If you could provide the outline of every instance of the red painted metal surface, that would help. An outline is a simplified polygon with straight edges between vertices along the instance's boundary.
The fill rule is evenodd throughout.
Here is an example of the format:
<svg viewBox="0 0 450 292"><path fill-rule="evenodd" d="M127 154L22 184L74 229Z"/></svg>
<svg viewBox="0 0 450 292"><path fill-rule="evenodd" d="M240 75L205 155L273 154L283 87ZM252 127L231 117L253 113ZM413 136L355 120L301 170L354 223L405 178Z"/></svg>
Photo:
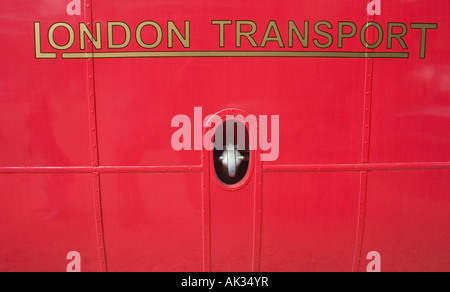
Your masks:
<svg viewBox="0 0 450 292"><path fill-rule="evenodd" d="M202 206L201 173L193 173L138 174L134 173L126 174L105 174L101 176L103 215L108 271L203 271L202 221Z"/></svg>
<svg viewBox="0 0 450 292"><path fill-rule="evenodd" d="M65 271L70 259L65 258L71 250L81 254L81 271L366 271L371 250L381 254L381 271L449 271L450 249L450 135L450 53L446 34L450 29L448 0L382 1L381 15L367 15L367 1L286 0L182 1L127 1L83 0L80 15L67 15L68 0L41 1L21 0L3 3L0 19L1 55L0 92L0 271ZM233 192L221 186L215 175L210 150L175 151L171 145L173 117L182 114L192 119L193 133L207 133L202 120L213 113L231 113L230 109L254 115L279 115L279 157L274 161L259 161L260 149L255 150L247 183ZM264 48L256 48L243 36L241 48L236 47L236 20L252 20L258 25L254 38L260 47L269 21L275 20L286 47L280 48L278 41L269 41ZM144 50L136 40L135 30L142 21L158 22L164 35L158 48ZM108 49L107 22L123 22L130 26L130 45L123 49ZM59 22L74 29L74 42L70 49L56 50L48 40L50 27ZM380 23L384 37L378 49L362 46L359 31L368 22ZM172 49L168 44L167 28L171 20L185 36L184 21L190 20L190 48L185 48L175 36ZM297 37L289 48L289 20L295 21L302 33L304 21L309 21L309 49L303 48ZM313 40L323 44L328 41L313 28L318 21L330 21L332 41L330 48L319 49ZM338 44L339 22L354 22L359 33L342 41L342 49ZM101 45L85 36L85 49L80 48L80 22L91 32L101 25ZM406 35L393 39L389 49L388 23L405 23ZM54 31L56 47L70 42L70 34L61 26ZM219 47L219 25L212 25L212 20L232 20L226 27L223 47ZM426 55L421 58L424 31L413 27L419 23L438 24L426 33ZM149 27L143 28L142 41L148 45L157 38ZM121 28L116 26L114 43L118 44L126 38ZM372 28L365 37L369 44L375 43L379 36ZM201 120L194 119L194 107L202 107ZM397 36L403 32L399 25L391 33ZM350 58L347 52L359 53Z"/></svg>

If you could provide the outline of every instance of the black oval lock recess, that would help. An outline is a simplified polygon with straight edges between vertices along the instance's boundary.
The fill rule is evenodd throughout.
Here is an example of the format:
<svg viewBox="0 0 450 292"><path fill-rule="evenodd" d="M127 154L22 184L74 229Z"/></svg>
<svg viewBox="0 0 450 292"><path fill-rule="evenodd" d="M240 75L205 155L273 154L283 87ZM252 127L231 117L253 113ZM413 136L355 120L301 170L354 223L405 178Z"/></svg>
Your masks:
<svg viewBox="0 0 450 292"><path fill-rule="evenodd" d="M249 133L247 128L242 122L235 120L227 120L220 125L216 130L214 137L214 148L213 152L215 173L218 179L223 183L230 186L237 184L244 179L249 169L250 153Z"/></svg>

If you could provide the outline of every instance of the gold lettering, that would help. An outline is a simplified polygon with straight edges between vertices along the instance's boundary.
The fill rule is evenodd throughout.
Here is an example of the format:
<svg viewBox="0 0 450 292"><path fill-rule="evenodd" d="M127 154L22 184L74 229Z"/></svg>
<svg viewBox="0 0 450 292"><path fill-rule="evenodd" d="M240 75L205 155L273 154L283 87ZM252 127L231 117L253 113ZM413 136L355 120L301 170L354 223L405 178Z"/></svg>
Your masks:
<svg viewBox="0 0 450 292"><path fill-rule="evenodd" d="M87 36L97 50L101 50L102 49L101 40L101 25L100 23L96 23L96 38L94 39L93 35L89 30L86 24L84 23L80 23L80 48L81 50L85 50L85 36Z"/></svg>
<svg viewBox="0 0 450 292"><path fill-rule="evenodd" d="M181 33L178 29L173 21L169 21L168 24L168 48L173 48L173 34L174 32L178 39L182 44L184 48L190 48L190 23L189 21L185 21L185 37L183 37Z"/></svg>
<svg viewBox="0 0 450 292"><path fill-rule="evenodd" d="M285 47L281 36L277 25L276 21L272 20L273 21L270 21L267 27L264 37L260 46L264 48L269 41L277 41L280 48L284 48ZM272 31L274 32L275 36L272 37L270 36Z"/></svg>
<svg viewBox="0 0 450 292"><path fill-rule="evenodd" d="M131 32L129 27L126 23L120 22L109 22L107 23L108 37L108 48L111 49L120 49L124 48L128 46L131 40ZM122 27L124 30L125 34L125 38L123 43L121 44L114 44L114 40L113 31L114 27Z"/></svg>
<svg viewBox="0 0 450 292"><path fill-rule="evenodd" d="M408 49L408 48L403 38L407 33L407 27L405 24L401 23L388 23L387 48L392 50L392 42L393 38L397 39L403 49ZM402 29L401 33L394 34L393 29L395 27L399 27Z"/></svg>
<svg viewBox="0 0 450 292"><path fill-rule="evenodd" d="M42 53L41 48L41 41L40 28L40 24L39 22L35 22L34 24L35 34L35 55L36 59L49 59L47 58L55 59L57 58L57 54L55 53Z"/></svg>
<svg viewBox="0 0 450 292"><path fill-rule="evenodd" d="M352 38L356 35L357 31L357 27L355 23L351 22L339 22L338 25L338 48L342 48L343 46L343 39L346 38ZM344 27L349 27L351 28L351 32L349 33L344 33Z"/></svg>
<svg viewBox="0 0 450 292"><path fill-rule="evenodd" d="M332 45L333 41L333 36L329 33L321 30L320 27L320 26L325 25L328 29L332 29L333 27L331 23L327 21L320 21L315 24L314 30L316 33L317 34L324 37L328 39L327 43L324 44L320 43L318 39L314 39L313 41L316 47L321 48L328 48Z"/></svg>
<svg viewBox="0 0 450 292"><path fill-rule="evenodd" d="M246 37L253 47L258 47L258 46L252 35L256 33L257 29L257 26L255 22L251 21L236 21L236 47L240 48L241 46L241 41L242 37ZM242 32L242 25L247 25L251 26L251 30L246 32Z"/></svg>
<svg viewBox="0 0 450 292"><path fill-rule="evenodd" d="M221 48L225 47L225 25L231 25L233 21L229 20L212 20L212 25L219 25L219 45Z"/></svg>
<svg viewBox="0 0 450 292"><path fill-rule="evenodd" d="M50 27L48 34L48 39L50 44L54 49L61 50L66 50L70 48L74 43L75 39L75 36L73 28L68 24L63 22L59 22L54 24ZM67 30L69 34L69 38L66 44L64 45L59 45L55 42L54 38L54 34L55 30L60 27L64 27Z"/></svg>
<svg viewBox="0 0 450 292"><path fill-rule="evenodd" d="M304 36L302 35L301 34L299 30L294 21L289 21L289 45L288 45L291 49L293 46L293 33L295 32L296 35L298 39L301 43L303 47L304 48L308 48L308 44L309 26L309 21L305 21L304 24Z"/></svg>
<svg viewBox="0 0 450 292"><path fill-rule="evenodd" d="M374 49L378 48L381 44L383 40L383 29L379 23L375 22L368 22L362 27L360 36L361 42L363 46L369 49ZM366 37L366 33L367 29L372 26L376 28L378 33L377 40L374 44L369 44Z"/></svg>
<svg viewBox="0 0 450 292"><path fill-rule="evenodd" d="M438 27L439 26L435 23L412 23L411 26L412 29L421 29L421 45L420 58L423 59L425 58L426 54L426 50L427 30L430 29L437 29Z"/></svg>
<svg viewBox="0 0 450 292"><path fill-rule="evenodd" d="M161 44L163 35L162 30L159 24L155 22L151 21L146 21L144 22L140 23L136 30L136 40L141 47L147 49L152 49L157 47ZM157 36L155 41L153 44L149 44L145 43L142 39L142 29L146 26L151 26L155 28L156 30Z"/></svg>

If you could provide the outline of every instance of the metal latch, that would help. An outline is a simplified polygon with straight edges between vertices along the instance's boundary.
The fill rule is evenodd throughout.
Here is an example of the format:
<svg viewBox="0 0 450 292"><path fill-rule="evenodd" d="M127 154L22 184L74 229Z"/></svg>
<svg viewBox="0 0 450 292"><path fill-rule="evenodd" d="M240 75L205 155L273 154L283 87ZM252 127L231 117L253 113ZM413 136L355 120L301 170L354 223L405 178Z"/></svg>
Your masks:
<svg viewBox="0 0 450 292"><path fill-rule="evenodd" d="M234 145L230 144L226 146L225 150L220 157L220 159L223 165L228 169L228 173L229 177L236 177L237 169L241 164L244 159L244 158L237 149L237 145Z"/></svg>

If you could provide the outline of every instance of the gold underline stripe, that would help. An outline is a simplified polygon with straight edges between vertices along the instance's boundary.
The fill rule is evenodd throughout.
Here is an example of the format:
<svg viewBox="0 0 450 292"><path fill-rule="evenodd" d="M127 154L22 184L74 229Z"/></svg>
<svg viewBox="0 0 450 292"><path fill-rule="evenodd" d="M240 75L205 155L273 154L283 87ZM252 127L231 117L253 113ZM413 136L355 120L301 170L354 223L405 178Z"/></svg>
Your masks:
<svg viewBox="0 0 450 292"><path fill-rule="evenodd" d="M175 51L171 52L155 51L144 51L140 52L104 52L82 53L62 53L62 59L78 59L101 58L174 58L179 57L183 58L188 57L273 57L320 58L409 58L409 53L405 52L356 52L308 51L235 51Z"/></svg>

